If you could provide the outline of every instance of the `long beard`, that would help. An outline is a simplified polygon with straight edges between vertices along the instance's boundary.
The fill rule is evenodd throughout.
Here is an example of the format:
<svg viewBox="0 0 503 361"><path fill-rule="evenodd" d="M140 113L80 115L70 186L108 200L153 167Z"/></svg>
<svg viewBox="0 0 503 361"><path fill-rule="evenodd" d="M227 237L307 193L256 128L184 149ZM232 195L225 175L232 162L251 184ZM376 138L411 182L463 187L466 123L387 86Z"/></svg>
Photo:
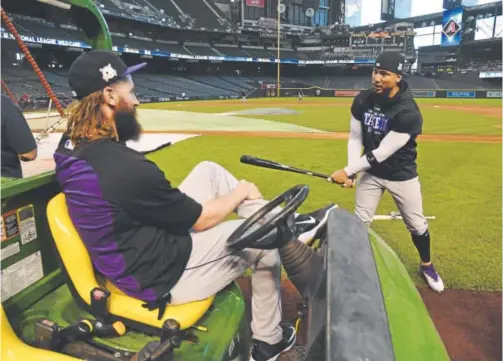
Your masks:
<svg viewBox="0 0 503 361"><path fill-rule="evenodd" d="M114 117L117 131L120 142L125 142L130 140L137 141L141 135L142 129L141 125L137 119L136 109L131 110L123 108L116 111Z"/></svg>

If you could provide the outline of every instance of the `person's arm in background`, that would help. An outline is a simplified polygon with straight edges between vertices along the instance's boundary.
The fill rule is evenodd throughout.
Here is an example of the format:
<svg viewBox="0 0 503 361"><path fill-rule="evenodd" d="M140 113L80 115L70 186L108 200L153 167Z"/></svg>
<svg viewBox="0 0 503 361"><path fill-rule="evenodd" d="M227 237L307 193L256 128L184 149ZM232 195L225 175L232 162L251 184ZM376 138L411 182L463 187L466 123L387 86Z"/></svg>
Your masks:
<svg viewBox="0 0 503 361"><path fill-rule="evenodd" d="M347 148L348 153L347 156L348 165L351 165L355 163L360 159L362 150L362 129L360 121L352 115L350 121L350 130L348 143Z"/></svg>
<svg viewBox="0 0 503 361"><path fill-rule="evenodd" d="M383 162L407 143L411 136L406 133L401 133L390 131L382 140L378 148L364 155L351 164L345 167L344 170L349 178L363 171L369 169L373 166Z"/></svg>
<svg viewBox="0 0 503 361"><path fill-rule="evenodd" d="M22 161L31 161L37 159L37 144L30 128L20 108L13 103L11 99L5 96L2 96L2 117L4 120L4 130L7 134L3 135L9 140L9 143Z"/></svg>
<svg viewBox="0 0 503 361"><path fill-rule="evenodd" d="M350 165L356 164L359 160L361 156L363 144L362 133L362 126L361 122L359 118L359 110L361 101L358 95L354 99L351 108L350 129L348 142L347 147L347 164ZM353 182L355 177L351 177L351 182Z"/></svg>

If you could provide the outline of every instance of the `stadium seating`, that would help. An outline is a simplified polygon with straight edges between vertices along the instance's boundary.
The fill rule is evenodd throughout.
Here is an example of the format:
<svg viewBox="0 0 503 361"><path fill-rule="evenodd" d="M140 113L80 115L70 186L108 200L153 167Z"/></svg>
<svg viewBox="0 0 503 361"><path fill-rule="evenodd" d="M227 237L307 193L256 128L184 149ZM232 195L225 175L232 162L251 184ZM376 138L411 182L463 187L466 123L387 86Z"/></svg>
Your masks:
<svg viewBox="0 0 503 361"><path fill-rule="evenodd" d="M16 27L20 35L29 36L41 36L50 38L54 38L64 40L81 40L80 37L77 37L80 32L73 31L62 28L52 23L39 18L36 18L19 15L13 15L12 20Z"/></svg>
<svg viewBox="0 0 503 361"><path fill-rule="evenodd" d="M32 97L41 97L45 96L45 92L42 86L35 73L27 69L2 69L2 79L8 85L10 89L16 96L20 97L23 93L27 93Z"/></svg>
<svg viewBox="0 0 503 361"><path fill-rule="evenodd" d="M414 76L410 76L405 78L405 79L409 84L412 89L426 89L431 90L440 89L440 86L434 81L436 80L431 78L425 77Z"/></svg>
<svg viewBox="0 0 503 361"><path fill-rule="evenodd" d="M191 57L218 56L271 59L271 62L252 64L248 61L240 64L214 61L206 69L202 60L192 68L193 60L171 62L164 72L162 65L151 68L160 69L165 74L150 74L150 69L134 75L137 93L141 99L175 97L198 97L202 98L237 97L242 90L250 94L265 84L275 84L277 80L271 71L279 51L266 35L263 41L246 41L249 34L241 36L237 34L202 36L199 30L228 32L230 26L222 7L213 0L130 0L126 2L115 0L95 0L99 7L116 13L125 13L139 19L161 21L177 30L155 32L145 28L125 30L124 26L111 26L113 45L122 48L167 52L175 59L177 54ZM474 54L463 59L451 73L436 73L425 65L423 76L411 75L405 77L413 90L460 89L501 89L501 83L478 78L479 71L501 71L502 64L501 60L482 61ZM293 65L285 65L288 71L282 72L281 87L295 95L298 87L310 88L359 90L371 87L371 72L361 72L360 66L344 69L337 67L332 69L327 67L310 76L305 67L299 67L299 75L290 77L296 71ZM281 43L280 58L317 61L329 59L372 59L377 55L370 50L337 43L289 43L288 39ZM39 37L80 42L86 41L83 33L72 24L69 18L66 23L58 24L42 19L15 14L9 14L21 36ZM29 67L13 67L9 63L2 70L2 77L16 96L27 93L34 98L47 99L46 93L35 74ZM71 94L66 77L66 71L57 64L45 63L42 70L47 80L58 97L69 98ZM187 27L194 36L172 36ZM168 61L168 58L158 58L154 61ZM124 54L137 52L124 50Z"/></svg>
<svg viewBox="0 0 503 361"><path fill-rule="evenodd" d="M322 54L321 50L315 50L307 48L303 48L305 49L298 49L297 52L298 58L301 60L321 60L321 54Z"/></svg>
<svg viewBox="0 0 503 361"><path fill-rule="evenodd" d="M148 89L151 91L157 91L164 95L181 96L184 94L189 97L230 96L236 95L236 88L232 89L220 88L214 85L210 85L209 83L200 82L189 78L171 75L167 75L135 74L133 78L136 85L140 87L140 89Z"/></svg>
<svg viewBox="0 0 503 361"><path fill-rule="evenodd" d="M153 43L152 48L152 50L157 50L166 51L171 53L174 54L191 55L189 51L184 46L172 41L168 41L160 40L158 39L157 41Z"/></svg>
<svg viewBox="0 0 503 361"><path fill-rule="evenodd" d="M155 43L151 40L150 41L141 39L137 39L133 37L131 37L113 36L112 39L115 46L121 47L139 49L144 49L153 50L152 48Z"/></svg>
<svg viewBox="0 0 503 361"><path fill-rule="evenodd" d="M209 56L221 56L214 49L209 46L209 44L197 43L185 43L184 45L187 50L192 54L190 55Z"/></svg>
<svg viewBox="0 0 503 361"><path fill-rule="evenodd" d="M257 58L276 58L276 56L274 53L264 49L265 48L259 47L243 46L242 48L245 53L248 54L248 57Z"/></svg>
<svg viewBox="0 0 503 361"><path fill-rule="evenodd" d="M193 76L187 76L187 78L198 82L204 84L229 92L234 88L234 93L239 93L242 89L240 86L234 85L223 79L215 76L209 75L195 75Z"/></svg>
<svg viewBox="0 0 503 361"><path fill-rule="evenodd" d="M237 86L244 89L249 91L252 90L256 88L256 80L249 78L241 76L220 76L220 78L224 80L230 84L229 90L232 87Z"/></svg>
<svg viewBox="0 0 503 361"><path fill-rule="evenodd" d="M178 0L176 3L183 13L188 15L195 19L195 27L205 30L210 31L215 31L220 30L224 28L218 21L217 19L220 19L220 14L211 6L207 0Z"/></svg>
<svg viewBox="0 0 503 361"><path fill-rule="evenodd" d="M148 18L152 18L158 21L167 20L171 22L174 22L172 18L167 19L163 12L157 7L149 1L145 0L129 0L126 2L118 0L97 0L96 3L102 8L110 10L121 13L126 13L133 17L142 18L140 17Z"/></svg>
<svg viewBox="0 0 503 361"><path fill-rule="evenodd" d="M216 44L212 47L215 49L219 52L224 56L239 57L249 57L250 55L248 54L243 50L234 45L220 44Z"/></svg>
<svg viewBox="0 0 503 361"><path fill-rule="evenodd" d="M151 97L182 96L207 98L212 97L228 97L237 96L242 89L249 93L255 89L260 88L260 84L274 84L277 80L272 76L212 75L184 74L184 76L177 75L138 73L133 76L138 94L145 97ZM477 73L461 74L457 73L452 75L445 74L435 77L431 77L411 75L404 77L414 90L460 89L501 89L501 84L493 83L478 78ZM317 87L325 89L365 89L371 86L371 75L346 76L337 76L282 77L282 88L307 87ZM3 68L2 73L2 78L8 85L13 93L17 96L27 93L33 97L46 97L46 93L34 72L28 68ZM66 70L55 68L46 68L42 71L54 92L59 96L68 97L72 95L67 82ZM206 47L207 51L213 51L210 47ZM189 49L200 48L195 46Z"/></svg>
<svg viewBox="0 0 503 361"><path fill-rule="evenodd" d="M256 76L252 77L224 75L219 76L213 75L175 75L139 73L133 76L138 96L143 97L180 97L184 94L188 97L212 98L219 97L236 97L243 89L248 93L260 87L260 83L273 84L277 81L273 76ZM477 78L475 74L468 76L459 74L454 76L445 76L441 78L424 77L412 75L404 77L413 90L461 89L501 89L500 85L487 82ZM352 89L357 90L371 87L371 76L338 76L282 77L282 88L311 87L318 87L324 89ZM34 72L29 69L16 69L4 68L2 72L2 78L18 98L25 92L34 97L47 97L45 92ZM44 69L43 72L47 80L56 94L63 97L71 97L71 92L67 82L66 71L55 69Z"/></svg>

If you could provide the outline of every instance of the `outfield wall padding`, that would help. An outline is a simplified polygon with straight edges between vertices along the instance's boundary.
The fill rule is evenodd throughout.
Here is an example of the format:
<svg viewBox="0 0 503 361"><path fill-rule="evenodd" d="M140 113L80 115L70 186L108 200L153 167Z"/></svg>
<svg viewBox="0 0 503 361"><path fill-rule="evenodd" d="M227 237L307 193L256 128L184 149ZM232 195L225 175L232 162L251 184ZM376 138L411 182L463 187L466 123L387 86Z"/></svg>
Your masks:
<svg viewBox="0 0 503 361"><path fill-rule="evenodd" d="M415 98L451 98L478 99L491 98L493 99L502 97L502 91L480 90L413 90L412 92ZM297 97L300 89L306 97L325 97L352 98L358 94L361 90L357 89L324 89L316 87L309 88L282 88L280 91L280 97ZM241 97L237 96L219 96L197 97L144 97L140 98L140 103L150 103L180 101L237 99ZM249 94L247 98L277 98L276 89L268 89L257 89Z"/></svg>
<svg viewBox="0 0 503 361"><path fill-rule="evenodd" d="M412 92L415 98L459 98L469 99L502 98L502 91L494 90L467 90L463 89L461 90L439 89L437 90L413 90ZM314 97L336 97L340 98L353 97L361 91L360 89L324 89L316 87L312 87L308 88L284 88L280 89L280 97L297 97L300 89L305 96ZM272 97L276 96L275 90L267 89L259 89L263 97Z"/></svg>
<svg viewBox="0 0 503 361"><path fill-rule="evenodd" d="M493 99L502 98L503 91L478 90L415 90L412 91L415 98L452 98L475 99ZM311 98L318 97L352 98L361 91L357 89L323 89L316 87L308 88L284 88L280 90L280 98L298 97L298 91L302 89L304 95ZM239 95L216 95L203 97L199 96L187 96L183 97L179 96L153 96L145 97L143 96L139 98L140 103L158 103L180 101L215 100L240 99ZM276 89L257 89L246 96L249 98L277 98ZM21 106L23 110L45 109L49 104L49 99L46 97L35 97L29 106ZM69 105L70 101L61 100L62 105L65 107Z"/></svg>

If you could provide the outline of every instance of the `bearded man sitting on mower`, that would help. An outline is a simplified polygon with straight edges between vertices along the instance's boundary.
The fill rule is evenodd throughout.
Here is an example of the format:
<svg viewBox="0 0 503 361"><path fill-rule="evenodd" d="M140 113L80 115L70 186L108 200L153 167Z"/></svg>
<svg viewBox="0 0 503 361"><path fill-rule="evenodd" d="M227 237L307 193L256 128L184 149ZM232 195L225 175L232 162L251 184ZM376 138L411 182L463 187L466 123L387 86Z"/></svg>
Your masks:
<svg viewBox="0 0 503 361"><path fill-rule="evenodd" d="M293 347L296 340L295 328L291 325L280 324L282 316L280 289L281 262L278 250L247 249L233 253L226 248L226 240L244 221L267 203L256 186L250 182L239 181L224 168L212 162L203 162L197 165L177 188L173 187L156 164L146 159L144 155L126 146L125 141L139 139L141 127L136 118L136 107L139 103L134 93L134 86L130 74L146 65L141 64L128 68L119 56L107 51L91 51L78 57L69 70L69 83L78 100L68 108L67 142L62 141L55 154L57 178L66 197L69 214L89 252L96 270L129 296L153 303L162 295L168 294L167 303L180 304L201 300L217 293L253 266L252 283L252 319L253 345L251 361L275 361L281 353ZM295 221L301 231L299 239L304 242L312 239L325 226L330 206L309 214L296 216ZM241 220L224 221L234 211Z"/></svg>

